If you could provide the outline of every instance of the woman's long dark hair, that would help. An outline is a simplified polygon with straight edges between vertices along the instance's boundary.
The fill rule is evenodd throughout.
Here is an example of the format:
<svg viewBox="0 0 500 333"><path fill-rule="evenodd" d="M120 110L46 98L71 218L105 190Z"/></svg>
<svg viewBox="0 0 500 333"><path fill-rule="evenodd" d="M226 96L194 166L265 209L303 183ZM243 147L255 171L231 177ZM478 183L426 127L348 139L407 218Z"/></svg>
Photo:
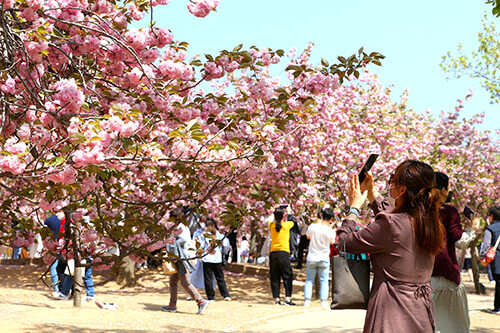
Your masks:
<svg viewBox="0 0 500 333"><path fill-rule="evenodd" d="M440 220L439 213L439 190L435 189L435 173L431 166L425 163L414 160L406 160L397 167L393 179L393 184L406 186L406 190L403 194L399 203L395 208L394 213L399 213L404 212L409 214L412 218L417 247L423 252L428 254L435 255L441 251L444 245L444 228Z"/></svg>
<svg viewBox="0 0 500 333"><path fill-rule="evenodd" d="M275 227L277 232L281 232L280 231L282 227L281 223L283 219L284 215L284 209L282 208L276 208L274 212L275 223Z"/></svg>

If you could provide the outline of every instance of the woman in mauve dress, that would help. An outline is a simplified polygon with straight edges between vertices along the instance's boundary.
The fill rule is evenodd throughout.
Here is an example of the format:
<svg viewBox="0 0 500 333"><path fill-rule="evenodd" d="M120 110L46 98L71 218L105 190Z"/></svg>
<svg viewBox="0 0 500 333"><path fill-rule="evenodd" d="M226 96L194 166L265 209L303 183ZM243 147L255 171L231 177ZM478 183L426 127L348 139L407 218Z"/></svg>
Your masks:
<svg viewBox="0 0 500 333"><path fill-rule="evenodd" d="M357 175L351 178L347 193L352 205L348 215L337 232L339 243L345 242L346 251L350 253L369 253L374 271L374 278L365 321L364 332L435 332L433 301L429 283L433 269L434 257L443 247L443 230L438 211L439 207L437 190L433 188L435 184L434 169L425 163L408 159L397 167L390 181L389 198L383 199L374 186L373 177L369 174L361 185ZM356 230L356 223L360 209L367 198L376 217L374 222L364 228Z"/></svg>

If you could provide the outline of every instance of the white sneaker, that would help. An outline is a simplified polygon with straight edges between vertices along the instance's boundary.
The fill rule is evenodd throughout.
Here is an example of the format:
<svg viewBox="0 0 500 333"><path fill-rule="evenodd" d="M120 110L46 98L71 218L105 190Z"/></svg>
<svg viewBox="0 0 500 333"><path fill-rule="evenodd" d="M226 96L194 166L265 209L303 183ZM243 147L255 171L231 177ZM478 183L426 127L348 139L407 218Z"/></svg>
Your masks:
<svg viewBox="0 0 500 333"><path fill-rule="evenodd" d="M92 302L96 300L96 297L94 296L86 296L84 299L84 301L88 302Z"/></svg>
<svg viewBox="0 0 500 333"><path fill-rule="evenodd" d="M311 302L312 301L307 299L305 300L304 301L303 306L306 307L310 307Z"/></svg>
<svg viewBox="0 0 500 333"><path fill-rule="evenodd" d="M53 295L55 299L60 300L69 300L69 296L67 295L62 294L61 292L57 292L57 294Z"/></svg>
<svg viewBox="0 0 500 333"><path fill-rule="evenodd" d="M188 301L190 301L195 300L190 296L189 296L185 299Z"/></svg>
<svg viewBox="0 0 500 333"><path fill-rule="evenodd" d="M330 309L330 305L328 301L324 300L325 301L321 301L320 306L321 304L321 307L326 309Z"/></svg>
<svg viewBox="0 0 500 333"><path fill-rule="evenodd" d="M229 297L225 297L224 300L227 301L231 301L231 298Z"/></svg>

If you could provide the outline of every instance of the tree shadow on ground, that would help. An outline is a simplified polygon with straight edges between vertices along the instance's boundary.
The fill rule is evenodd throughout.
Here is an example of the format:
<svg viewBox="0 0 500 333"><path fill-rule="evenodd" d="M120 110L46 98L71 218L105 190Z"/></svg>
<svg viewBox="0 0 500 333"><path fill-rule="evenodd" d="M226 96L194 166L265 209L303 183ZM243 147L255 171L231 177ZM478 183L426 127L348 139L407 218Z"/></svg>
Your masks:
<svg viewBox="0 0 500 333"><path fill-rule="evenodd" d="M164 306L169 303L162 304L144 303L139 303L144 306L144 310L151 311L153 311L165 313L162 309L163 305ZM200 316L196 313L197 309L197 306L193 306L192 311L182 311L179 309L177 313L178 314L182 314L189 315Z"/></svg>
<svg viewBox="0 0 500 333"><path fill-rule="evenodd" d="M150 311L158 311L163 312L162 307L164 305L149 303L141 303L139 304L143 305L145 310Z"/></svg>
<svg viewBox="0 0 500 333"><path fill-rule="evenodd" d="M288 332L299 333L327 333L331 332L340 333L362 333L364 329L341 328L334 326L326 326L322 327L312 328L294 329L293 331L287 330L280 331L280 330L272 332L275 333L284 333Z"/></svg>
<svg viewBox="0 0 500 333"><path fill-rule="evenodd" d="M11 288L20 288L34 290L38 290L46 288L46 286L39 279L45 271L45 267L39 267L32 265L0 265L0 275L2 278L0 281L0 287Z"/></svg>
<svg viewBox="0 0 500 333"><path fill-rule="evenodd" d="M24 306L38 308L42 307L45 308L51 309L55 309L56 308L48 304L42 303L28 303L12 301L6 301L2 300L1 302L0 300L0 304L9 304L17 306Z"/></svg>
<svg viewBox="0 0 500 333"><path fill-rule="evenodd" d="M470 330L471 333L496 333L498 332L498 328L475 328Z"/></svg>
<svg viewBox="0 0 500 333"><path fill-rule="evenodd" d="M40 324L26 330L28 331L33 332L47 333L58 332L81 333L143 333L150 332L150 330L146 330L125 328L114 328L110 327L102 328L84 328L77 326L70 325L48 324ZM155 329L155 332L179 332L202 333L209 333L222 332L219 330L199 329L176 325L170 325L159 329ZM244 331L240 331L240 333L245 333Z"/></svg>
<svg viewBox="0 0 500 333"><path fill-rule="evenodd" d="M269 304L273 303L269 280L267 276L253 276L249 279L241 274L226 272L225 277L229 292L232 299L244 302L262 304ZM0 282L0 287L20 289L46 291L50 292L50 274L45 275L45 284L39 279L47 269L46 265L40 267L33 265L14 265L10 266L0 265L0 276L4 277ZM103 295L107 294L128 295L132 296L146 293L157 293L169 295L169 277L165 275L158 269L143 269L138 271L136 275L138 282L136 287L128 288L122 288L114 281L109 282L99 290L99 294ZM106 280L108 272L104 271L93 271L93 277L96 284L102 281ZM295 286L294 298L298 298L299 293L303 291L303 287ZM221 299L220 293L216 290L216 300ZM200 293L205 297L205 292L200 289ZM280 288L284 297L284 287ZM182 292L182 287L179 285L179 292ZM50 294L46 298L51 299ZM251 290L251 295L247 292Z"/></svg>
<svg viewBox="0 0 500 333"><path fill-rule="evenodd" d="M225 276L231 298L243 302L247 302L261 304L269 304L273 303L272 295L269 280L266 278L262 278L244 279L239 276L227 274ZM250 289L252 291L252 295L247 294ZM282 292L284 297L284 290L282 286Z"/></svg>

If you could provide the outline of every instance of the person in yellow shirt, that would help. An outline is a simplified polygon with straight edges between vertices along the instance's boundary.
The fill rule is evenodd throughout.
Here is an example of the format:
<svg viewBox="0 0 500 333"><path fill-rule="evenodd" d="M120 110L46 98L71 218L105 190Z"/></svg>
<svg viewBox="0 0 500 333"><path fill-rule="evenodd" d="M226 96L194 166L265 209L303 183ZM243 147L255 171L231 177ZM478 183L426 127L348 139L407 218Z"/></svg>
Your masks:
<svg viewBox="0 0 500 333"><path fill-rule="evenodd" d="M282 305L282 304L290 306L295 305L291 300L293 274L290 259L290 230L294 225L294 223L290 221L286 221L287 215L285 211L288 206L282 205L274 211L274 219L268 223L271 235L271 246L269 258L270 264L270 282L273 296L276 305ZM286 297L284 303L281 303L280 298L280 279L283 279L283 283Z"/></svg>

